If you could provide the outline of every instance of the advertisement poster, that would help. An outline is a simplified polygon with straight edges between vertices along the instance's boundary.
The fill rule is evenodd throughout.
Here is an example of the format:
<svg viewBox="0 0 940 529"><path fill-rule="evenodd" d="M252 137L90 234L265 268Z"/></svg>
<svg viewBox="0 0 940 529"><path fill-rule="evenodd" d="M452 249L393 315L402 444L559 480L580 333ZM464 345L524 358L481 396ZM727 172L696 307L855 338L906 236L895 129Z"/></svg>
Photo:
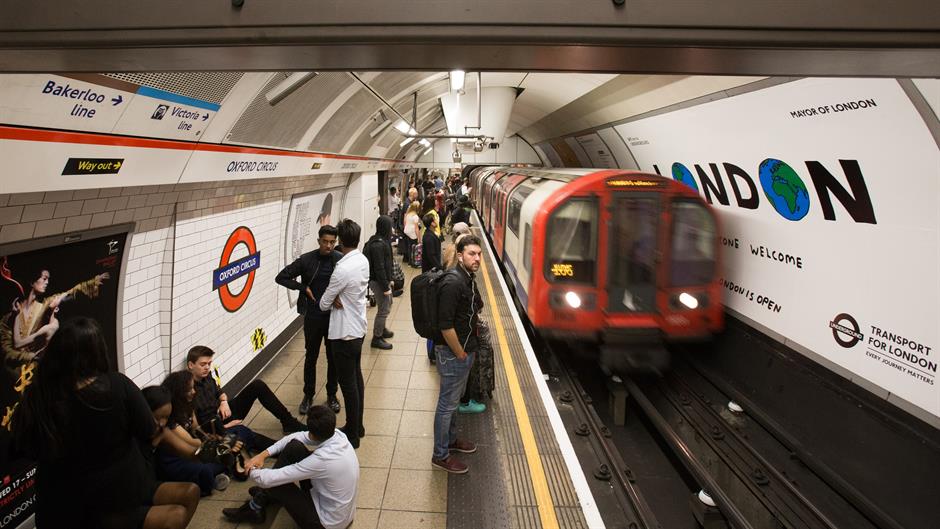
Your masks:
<svg viewBox="0 0 940 529"><path fill-rule="evenodd" d="M617 161L612 154L605 143L597 133L588 134L575 138L590 159L590 163L589 167L598 168L618 168Z"/></svg>
<svg viewBox="0 0 940 529"><path fill-rule="evenodd" d="M109 348L111 365L117 370L116 326L119 277L126 240L126 233L112 235L19 253L4 254L0 248L0 346L3 356L3 364L0 376L0 408L3 412L0 434L0 518L5 527L15 527L32 513L35 507L34 464L30 461L17 458L10 451L12 424L20 397L32 380L34 370L58 327L57 323L78 316L90 317L100 324Z"/></svg>
<svg viewBox="0 0 940 529"><path fill-rule="evenodd" d="M829 79L800 80L616 126L621 136L627 139L641 170L658 173L689 185L716 208L723 228L724 304L854 374L935 415L940 416L940 339L937 316L940 312L940 283L937 279L940 230L940 151L924 120L896 79Z"/></svg>
<svg viewBox="0 0 940 529"><path fill-rule="evenodd" d="M289 264L298 258L304 253L318 249L317 241L319 228L324 225L335 225L340 220L341 210L345 191L342 187L303 195L292 196L286 229L285 264ZM294 296L289 296L291 306L296 306L296 300Z"/></svg>

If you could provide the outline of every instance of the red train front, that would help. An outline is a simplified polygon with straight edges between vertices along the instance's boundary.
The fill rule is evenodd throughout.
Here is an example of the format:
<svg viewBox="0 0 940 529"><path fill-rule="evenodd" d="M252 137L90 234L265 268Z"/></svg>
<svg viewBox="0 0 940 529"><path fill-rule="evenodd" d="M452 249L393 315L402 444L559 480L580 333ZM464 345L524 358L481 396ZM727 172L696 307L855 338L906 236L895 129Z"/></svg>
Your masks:
<svg viewBox="0 0 940 529"><path fill-rule="evenodd" d="M719 272L718 225L713 211L694 191L680 183L656 175L620 170L535 170L483 167L469 171L475 205L529 320L544 337L561 340L590 351L598 351L613 368L663 367L665 353L661 345L668 341L708 339L723 326Z"/></svg>

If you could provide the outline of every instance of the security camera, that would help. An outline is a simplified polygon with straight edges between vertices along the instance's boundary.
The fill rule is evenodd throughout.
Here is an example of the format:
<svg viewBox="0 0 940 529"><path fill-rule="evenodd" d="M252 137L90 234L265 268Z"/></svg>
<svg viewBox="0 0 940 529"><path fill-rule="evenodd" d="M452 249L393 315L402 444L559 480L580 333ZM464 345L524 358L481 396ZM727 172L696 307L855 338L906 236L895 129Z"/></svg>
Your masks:
<svg viewBox="0 0 940 529"><path fill-rule="evenodd" d="M479 141L475 141L473 147L474 152L482 152L483 148L483 142Z"/></svg>

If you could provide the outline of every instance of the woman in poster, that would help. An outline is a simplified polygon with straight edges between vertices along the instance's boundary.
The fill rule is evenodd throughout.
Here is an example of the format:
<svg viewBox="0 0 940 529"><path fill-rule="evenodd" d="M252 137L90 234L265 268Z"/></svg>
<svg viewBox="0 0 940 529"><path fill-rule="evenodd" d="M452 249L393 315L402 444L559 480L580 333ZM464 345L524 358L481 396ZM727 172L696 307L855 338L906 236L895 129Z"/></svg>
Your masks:
<svg viewBox="0 0 940 529"><path fill-rule="evenodd" d="M21 386L22 367L38 359L59 326L56 315L62 303L73 298L80 293L93 300L99 295L99 287L111 276L107 272L99 274L90 279L80 282L66 291L46 296L51 276L49 270L44 268L25 276L30 279L28 295L21 283L15 280L5 257L0 262L0 276L14 284L21 295L12 300L12 310L0 320L0 347L3 353L4 367L18 382L17 387ZM17 392L23 392L21 387Z"/></svg>

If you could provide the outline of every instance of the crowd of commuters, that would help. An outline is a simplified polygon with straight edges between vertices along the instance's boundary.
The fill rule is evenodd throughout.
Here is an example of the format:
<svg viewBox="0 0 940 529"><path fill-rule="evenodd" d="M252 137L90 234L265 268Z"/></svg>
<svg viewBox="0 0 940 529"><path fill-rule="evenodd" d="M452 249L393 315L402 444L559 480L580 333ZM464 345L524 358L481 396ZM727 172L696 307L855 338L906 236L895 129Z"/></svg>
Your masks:
<svg viewBox="0 0 940 529"><path fill-rule="evenodd" d="M433 466L454 473L466 473L469 467L451 454L476 452L475 444L457 436L458 413L478 413L486 409L481 397L468 399L468 378L482 345L482 300L475 279L482 253L480 239L471 234L467 185L456 178L447 185L439 176L417 185L410 181L404 200L393 187L389 195L390 215L379 216L374 233L359 251L361 227L350 219L318 229L318 248L301 256L278 273L275 282L297 292L297 311L303 318L305 346L303 398L298 411L307 421L297 420L263 381L256 379L232 397L224 391L213 364L214 350L200 344L189 349L184 369L170 373L160 385L140 389L111 365L100 327L93 319L77 318L63 322L50 341L15 415L15 447L35 460L42 478L37 481L37 525L44 528L70 527L171 529L187 527L201 497L226 488L232 479L255 481L243 506L222 511L231 521L264 522L267 505L281 504L301 528L343 529L354 520L359 467L355 451L366 432L363 423L364 385L361 355L367 332L367 298L370 289L377 305L370 346L380 350L391 349L393 333L386 324L392 306L395 240L407 263L420 256L422 271L448 270L439 288L438 322L441 331L429 341L429 352L441 379L434 421ZM256 401L279 421L285 436L278 441L251 429L243 422ZM322 345L326 352L327 376L324 404L315 405L317 363ZM337 429L336 415L341 409L338 392L342 394L347 423ZM263 468L268 458L276 458L272 468ZM441 240L449 231L452 236L446 245Z"/></svg>

